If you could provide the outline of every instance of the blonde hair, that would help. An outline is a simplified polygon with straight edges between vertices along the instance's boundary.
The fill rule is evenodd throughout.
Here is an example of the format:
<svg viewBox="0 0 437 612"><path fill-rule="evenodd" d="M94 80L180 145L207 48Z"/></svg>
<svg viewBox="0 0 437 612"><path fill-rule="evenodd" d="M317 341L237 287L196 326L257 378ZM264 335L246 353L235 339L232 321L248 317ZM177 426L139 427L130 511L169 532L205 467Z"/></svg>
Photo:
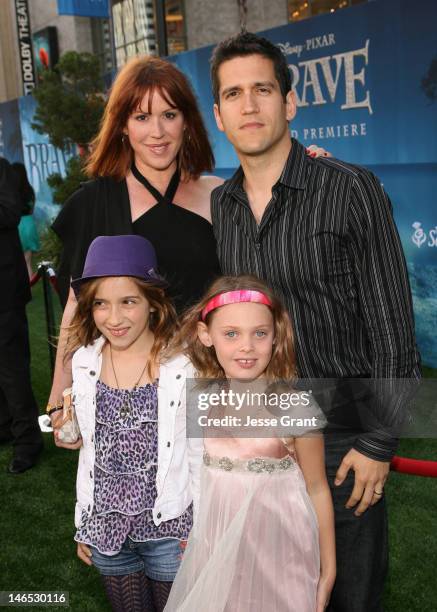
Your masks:
<svg viewBox="0 0 437 612"><path fill-rule="evenodd" d="M178 327L177 317L174 307L162 288L134 277L130 277L155 311L150 312L149 323L149 329L154 333L154 340L151 350L147 371L148 377L153 378L153 368L159 363L161 355L167 348ZM77 300L77 308L70 324L67 329L68 338L64 354L64 361L76 350L81 346L87 346L93 343L101 334L94 321L93 310L93 304L98 288L104 277L84 283L81 287Z"/></svg>
<svg viewBox="0 0 437 612"><path fill-rule="evenodd" d="M286 380L290 380L296 377L296 365L294 347L294 336L289 316L281 302L265 282L253 276L243 275L239 276L224 276L216 280L209 288L202 299L188 310L183 317L177 334L171 346L171 353L184 352L190 359L197 371L199 378L225 378L225 373L217 359L214 347L205 347L198 337L198 324L201 319L201 312L210 299L222 293L235 290L255 290L260 291L267 295L272 303L270 308L273 318L275 342L273 346L272 356L265 373L267 380L271 382ZM213 310L207 316L205 322L207 326L212 321L215 311Z"/></svg>

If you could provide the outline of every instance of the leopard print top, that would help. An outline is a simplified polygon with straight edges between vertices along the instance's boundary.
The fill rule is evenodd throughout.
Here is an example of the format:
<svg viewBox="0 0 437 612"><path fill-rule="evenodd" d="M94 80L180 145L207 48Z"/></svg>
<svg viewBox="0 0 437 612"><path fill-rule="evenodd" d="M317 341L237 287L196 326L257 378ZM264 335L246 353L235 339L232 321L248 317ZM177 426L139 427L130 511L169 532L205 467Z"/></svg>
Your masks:
<svg viewBox="0 0 437 612"><path fill-rule="evenodd" d="M187 539L192 525L192 506L188 507L180 517L155 525L152 516L152 510L157 495L156 482L158 455L158 415L157 384L147 384L132 391L114 389L98 380L96 391L95 461L94 474L94 506L91 515L83 512L81 524L76 533L75 540L96 547L100 552L110 555L118 553L127 537L136 542L165 538Z"/></svg>

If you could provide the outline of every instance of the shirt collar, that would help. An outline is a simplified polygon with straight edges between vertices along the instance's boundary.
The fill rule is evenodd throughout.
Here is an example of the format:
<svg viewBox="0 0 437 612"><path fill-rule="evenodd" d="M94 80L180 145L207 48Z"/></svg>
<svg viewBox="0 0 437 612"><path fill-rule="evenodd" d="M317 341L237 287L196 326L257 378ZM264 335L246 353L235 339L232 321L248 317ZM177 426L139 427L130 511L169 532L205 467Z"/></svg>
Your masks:
<svg viewBox="0 0 437 612"><path fill-rule="evenodd" d="M93 343L85 347L82 347L82 350L77 352L75 362L78 367L85 368L95 368L97 364L101 354L103 347L105 343L105 337L102 335L97 338Z"/></svg>
<svg viewBox="0 0 437 612"><path fill-rule="evenodd" d="M306 169L308 161L305 147L299 143L296 139L292 138L292 144L291 149L278 182L288 187L302 190L305 189L307 178L307 174Z"/></svg>
<svg viewBox="0 0 437 612"><path fill-rule="evenodd" d="M243 187L243 181L244 175L241 165L233 175L225 184L225 191L231 194L239 192L244 192Z"/></svg>
<svg viewBox="0 0 437 612"><path fill-rule="evenodd" d="M306 185L306 166L308 162L305 147L299 143L295 138L291 139L292 144L291 149L278 182L276 184L281 184L287 187L304 190ZM230 194L245 193L243 187L243 181L244 175L241 165L226 183L225 191Z"/></svg>

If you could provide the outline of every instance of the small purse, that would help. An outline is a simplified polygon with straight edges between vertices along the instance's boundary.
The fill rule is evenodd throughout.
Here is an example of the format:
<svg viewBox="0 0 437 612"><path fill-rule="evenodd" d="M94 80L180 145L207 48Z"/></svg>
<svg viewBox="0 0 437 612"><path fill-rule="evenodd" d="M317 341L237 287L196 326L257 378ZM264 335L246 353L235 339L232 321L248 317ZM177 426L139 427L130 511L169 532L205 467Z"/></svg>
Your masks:
<svg viewBox="0 0 437 612"><path fill-rule="evenodd" d="M61 425L58 430L58 439L63 442L73 444L80 438L80 430L75 411L72 395L72 388L68 388L63 391L63 416Z"/></svg>

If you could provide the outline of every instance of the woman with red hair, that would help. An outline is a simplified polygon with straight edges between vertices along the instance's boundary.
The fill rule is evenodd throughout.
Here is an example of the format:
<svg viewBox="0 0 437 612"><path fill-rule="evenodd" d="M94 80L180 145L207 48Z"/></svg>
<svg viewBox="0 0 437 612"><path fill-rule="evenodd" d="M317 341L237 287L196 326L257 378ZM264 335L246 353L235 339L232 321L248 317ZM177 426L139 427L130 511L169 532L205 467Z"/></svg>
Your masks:
<svg viewBox="0 0 437 612"><path fill-rule="evenodd" d="M60 404L63 390L70 385L71 375L61 360L66 340L64 329L68 327L76 308L76 301L72 291L68 292L70 279L81 276L88 247L98 235L138 234L151 241L155 248L161 273L170 285L169 293L179 313L198 299L206 287L219 272L219 267L210 216L210 192L223 181L216 177L200 175L213 169L214 159L205 128L195 97L187 79L173 64L159 58L143 56L130 60L120 71L112 86L99 132L91 144L91 152L87 165L87 173L92 180L85 183L67 200L52 227L62 241L63 249L58 275L65 307L62 321L55 375L49 400L48 411Z"/></svg>

